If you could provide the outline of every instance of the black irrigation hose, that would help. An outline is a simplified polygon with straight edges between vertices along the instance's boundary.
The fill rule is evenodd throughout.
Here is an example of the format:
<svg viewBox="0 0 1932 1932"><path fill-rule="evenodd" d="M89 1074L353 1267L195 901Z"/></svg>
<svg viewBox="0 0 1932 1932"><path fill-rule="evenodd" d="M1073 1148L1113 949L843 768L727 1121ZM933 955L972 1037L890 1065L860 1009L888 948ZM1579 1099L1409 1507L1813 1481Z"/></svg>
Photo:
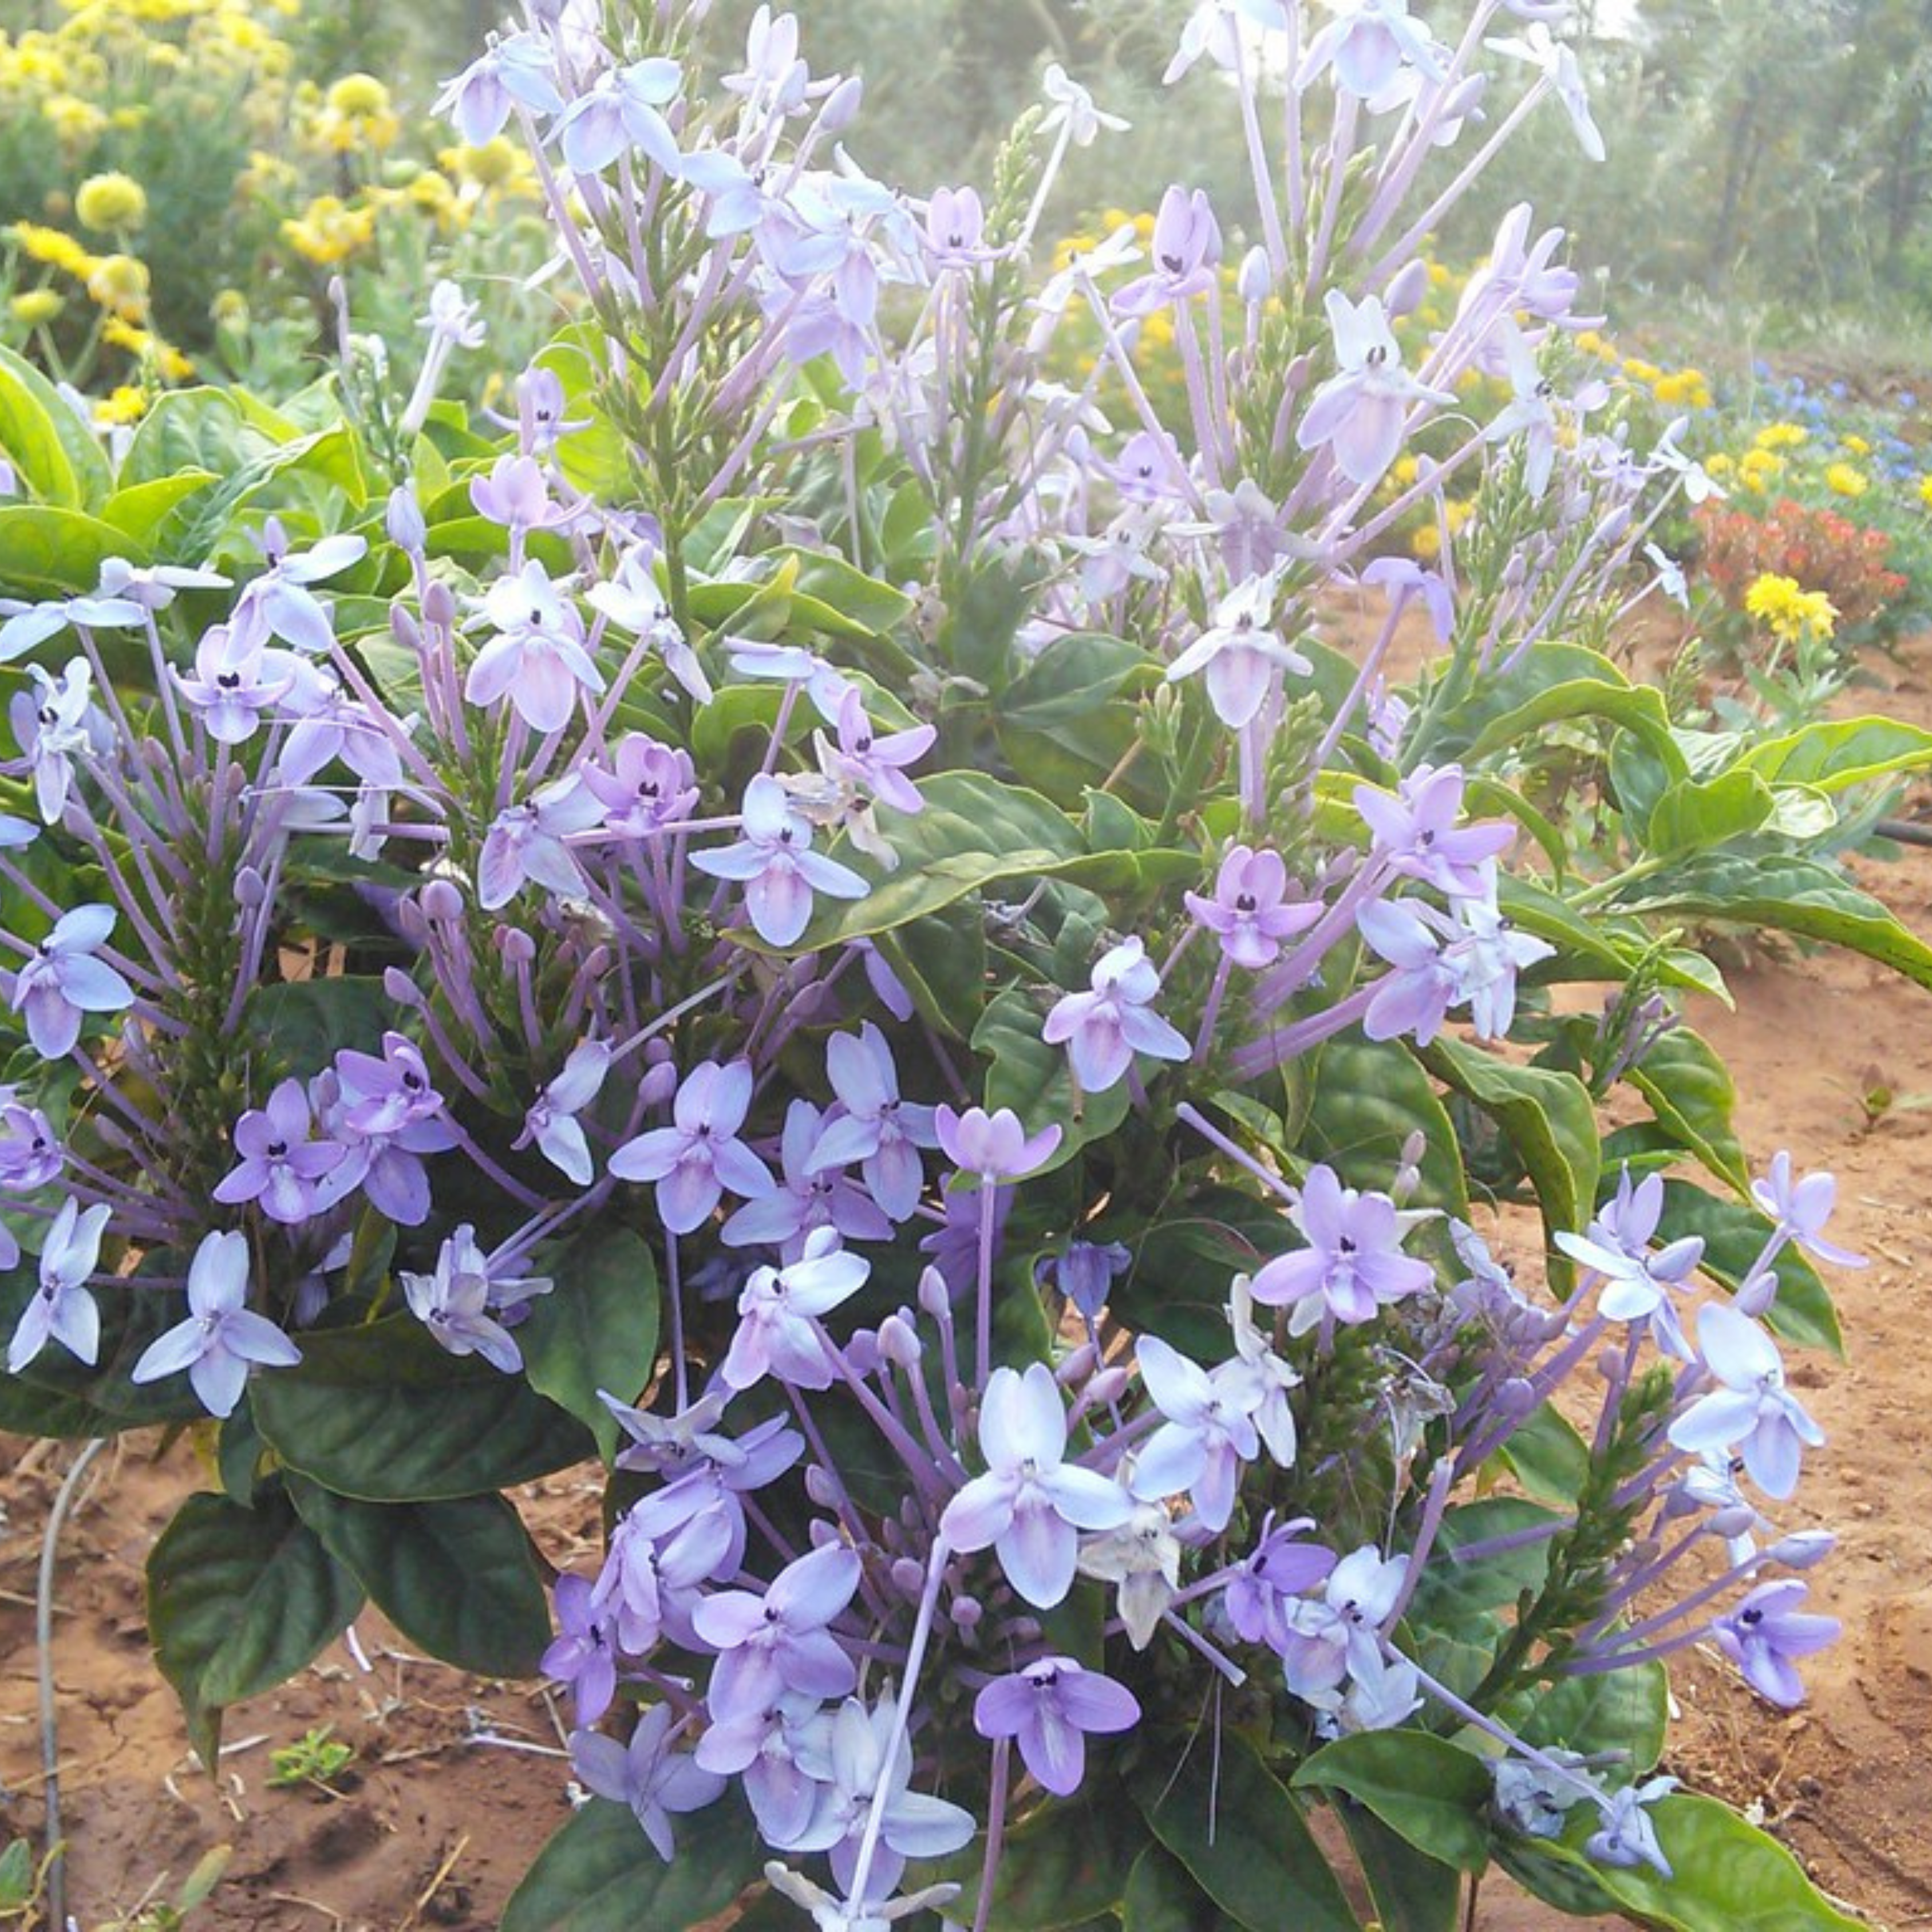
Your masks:
<svg viewBox="0 0 1932 1932"><path fill-rule="evenodd" d="M1932 848L1932 822L1881 818L1874 825L1874 830L1876 836L1901 844L1923 848Z"/></svg>

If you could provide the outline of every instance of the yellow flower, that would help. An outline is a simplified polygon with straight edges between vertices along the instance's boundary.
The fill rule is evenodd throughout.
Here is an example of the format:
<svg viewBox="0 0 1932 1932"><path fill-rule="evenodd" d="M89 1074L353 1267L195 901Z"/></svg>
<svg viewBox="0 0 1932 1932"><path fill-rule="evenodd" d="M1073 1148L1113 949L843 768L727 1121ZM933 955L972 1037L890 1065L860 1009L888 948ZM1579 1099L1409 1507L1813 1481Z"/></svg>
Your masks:
<svg viewBox="0 0 1932 1932"><path fill-rule="evenodd" d="M218 329L241 329L247 327L250 315L246 296L239 290L230 286L218 292L210 304L210 318Z"/></svg>
<svg viewBox="0 0 1932 1932"><path fill-rule="evenodd" d="M1842 440L1844 448L1854 455L1863 456L1870 454L1873 446L1868 440L1857 434L1847 434Z"/></svg>
<svg viewBox="0 0 1932 1932"><path fill-rule="evenodd" d="M1622 366L1623 374L1634 380L1648 384L1656 382L1664 373L1655 364L1638 358L1625 358Z"/></svg>
<svg viewBox="0 0 1932 1932"><path fill-rule="evenodd" d="M339 79L329 87L326 97L326 106L331 111L345 116L370 117L387 112L391 105L388 90L380 80L367 73L354 73Z"/></svg>
<svg viewBox="0 0 1932 1932"><path fill-rule="evenodd" d="M22 328L32 328L49 322L58 316L65 305L65 299L57 290L44 287L18 293L10 300L9 312L15 322Z"/></svg>
<svg viewBox="0 0 1932 1932"><path fill-rule="evenodd" d="M1809 440L1809 431L1802 426L1786 421L1770 424L1757 432L1754 439L1754 446L1760 449L1769 451L1801 446Z"/></svg>
<svg viewBox="0 0 1932 1932"><path fill-rule="evenodd" d="M1718 452L1706 459L1704 466L1708 474L1714 478L1720 478L1731 474L1735 466L1733 459L1727 452Z"/></svg>
<svg viewBox="0 0 1932 1932"><path fill-rule="evenodd" d="M1822 592L1805 592L1794 578L1768 572L1756 578L1747 590L1744 602L1746 612L1763 624L1780 642L1797 643L1808 630L1820 639L1832 636L1838 612Z"/></svg>
<svg viewBox="0 0 1932 1932"><path fill-rule="evenodd" d="M118 234L137 229L144 225L148 213L148 197L140 182L123 172L114 171L92 176L81 184L75 195L75 211L81 225L98 232Z"/></svg>
<svg viewBox="0 0 1932 1932"><path fill-rule="evenodd" d="M93 417L97 425L111 426L130 424L140 420L149 406L149 395L140 388L123 385L113 390L109 396L93 404Z"/></svg>
<svg viewBox="0 0 1932 1932"><path fill-rule="evenodd" d="M437 157L442 168L484 188L504 188L530 170L526 150L501 134L484 143L444 148ZM1064 269L1079 244L1078 238L1069 238L1055 250L1055 266Z"/></svg>
<svg viewBox="0 0 1932 1932"><path fill-rule="evenodd" d="M1424 562L1432 561L1439 555L1441 549L1441 535L1436 524L1433 520L1420 524L1412 535L1410 540L1411 552L1416 558Z"/></svg>
<svg viewBox="0 0 1932 1932"><path fill-rule="evenodd" d="M1659 376L1652 386L1654 398L1658 402L1668 405L1676 405L1686 400L1689 386L1682 374L1679 373Z"/></svg>
<svg viewBox="0 0 1932 1932"><path fill-rule="evenodd" d="M51 97L42 104L42 115L51 124L62 147L73 152L87 148L108 125L108 116L97 105L72 94L61 94Z"/></svg>
<svg viewBox="0 0 1932 1932"><path fill-rule="evenodd" d="M1869 480L1863 472L1850 464L1838 462L1828 466L1825 473L1825 479L1828 488L1836 494L1850 498L1862 496L1870 488Z"/></svg>
<svg viewBox="0 0 1932 1932"><path fill-rule="evenodd" d="M1932 509L1932 474L1922 475L1918 488L1921 502L1929 509Z"/></svg>
<svg viewBox="0 0 1932 1932"><path fill-rule="evenodd" d="M376 214L373 206L351 207L334 196L325 196L313 200L300 219L285 220L281 225L282 236L302 257L320 266L335 266L369 244L374 238Z"/></svg>
<svg viewBox="0 0 1932 1932"><path fill-rule="evenodd" d="M104 308L127 321L140 321L146 319L152 279L147 266L136 257L118 253L98 260L87 280L89 296Z"/></svg>
<svg viewBox="0 0 1932 1932"><path fill-rule="evenodd" d="M92 274L95 266L94 259L76 239L60 230L22 221L14 224L5 231L28 258L84 280Z"/></svg>

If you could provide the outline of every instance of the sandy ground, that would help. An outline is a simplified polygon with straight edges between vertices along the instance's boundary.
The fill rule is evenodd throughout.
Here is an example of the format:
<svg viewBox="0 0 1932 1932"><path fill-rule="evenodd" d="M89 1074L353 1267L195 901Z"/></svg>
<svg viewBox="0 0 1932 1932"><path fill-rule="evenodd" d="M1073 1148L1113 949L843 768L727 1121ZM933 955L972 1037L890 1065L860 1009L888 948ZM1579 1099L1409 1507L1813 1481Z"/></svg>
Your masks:
<svg viewBox="0 0 1932 1932"><path fill-rule="evenodd" d="M1932 996L1855 960L1782 949L1727 962L1737 1010L1709 1006L1690 1016L1731 1060L1741 1091L1740 1129L1756 1161L1788 1146L1803 1166L1832 1167L1841 1180L1840 1238L1871 1256L1870 1268L1835 1279L1850 1361L1802 1360L1792 1376L1828 1433L1786 1523L1838 1530L1840 1550L1813 1582L1846 1628L1844 1642L1810 1667L1810 1703L1788 1717L1757 1702L1720 1662L1693 1652L1672 1678L1682 1712L1666 1768L1745 1808L1799 1853L1826 1891L1893 1932L1932 1921L1932 1812L1924 1754L1932 1736L1932 1362L1924 1337L1932 1246ZM190 1923L218 1932L392 1932L494 1927L514 1879L566 1812L554 1713L530 1687L482 1684L412 1657L370 1617L361 1626L369 1671L338 1645L284 1691L232 1713L218 1784L189 1758L176 1707L148 1656L140 1582L145 1555L180 1496L203 1481L189 1447L140 1436L101 1459L65 1537L56 1640L71 1909L95 1932L218 1842L235 1848L225 1882ZM68 1450L0 1439L0 1839L41 1828L32 1601L40 1534ZM356 1751L341 1795L269 1786L269 1753L326 1722ZM559 1562L595 1528L594 1487L569 1475L536 1486L530 1513ZM1916 931L1932 934L1932 850L1860 874ZM1858 705L1932 723L1932 640L1879 671L1891 688ZM1489 1887L1479 1923L1492 1932L1529 1932L1555 1916ZM1897 1097L1881 1111L1865 1097L1882 1087Z"/></svg>

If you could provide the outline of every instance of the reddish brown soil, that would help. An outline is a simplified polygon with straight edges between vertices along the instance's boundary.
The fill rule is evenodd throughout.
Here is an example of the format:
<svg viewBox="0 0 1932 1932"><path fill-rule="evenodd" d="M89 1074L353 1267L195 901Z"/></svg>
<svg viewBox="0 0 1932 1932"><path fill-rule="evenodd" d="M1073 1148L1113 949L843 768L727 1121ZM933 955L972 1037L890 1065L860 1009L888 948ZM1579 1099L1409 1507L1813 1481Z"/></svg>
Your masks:
<svg viewBox="0 0 1932 1932"><path fill-rule="evenodd" d="M1844 1642L1810 1666L1810 1703L1789 1717L1757 1702L1722 1664L1694 1652L1672 1679L1682 1713L1666 1768L1749 1810L1798 1852L1826 1891L1893 1932L1932 1920L1932 1815L1925 1753L1932 1735L1932 1464L1927 1451L1932 1368L1925 1328L1932 1260L1932 996L1852 959L1781 950L1730 962L1736 1012L1710 1006L1693 1015L1736 1070L1744 1139L1759 1162L1780 1148L1840 1178L1840 1238L1873 1257L1870 1269L1834 1280L1850 1360L1799 1362L1792 1377L1830 1435L1785 1522L1839 1531L1840 1552L1812 1581L1846 1627ZM280 1694L232 1713L218 1785L190 1758L174 1700L149 1662L142 1610L142 1562L172 1508L204 1475L184 1442L160 1456L146 1436L101 1458L64 1538L55 1646L71 1909L89 1932L130 1911L165 1876L176 1883L211 1844L235 1848L226 1881L190 1923L212 1932L387 1932L494 1927L515 1877L566 1812L554 1714L538 1692L476 1682L418 1658L369 1617L359 1633L375 1669L366 1675L340 1645ZM0 1838L41 1829L32 1600L40 1534L68 1451L0 1440ZM269 1753L326 1722L356 1750L342 1795L269 1786ZM592 1486L563 1477L537 1487L530 1513L559 1562L596 1520ZM1932 850L1859 873L1919 933L1932 935ZM1892 689L1860 705L1932 723L1932 640L1881 672ZM1488 1892L1480 1922L1492 1932L1530 1932L1554 1915ZM478 1742L479 1728L534 1749ZM1898 1097L1876 1113L1866 1096L1882 1088Z"/></svg>

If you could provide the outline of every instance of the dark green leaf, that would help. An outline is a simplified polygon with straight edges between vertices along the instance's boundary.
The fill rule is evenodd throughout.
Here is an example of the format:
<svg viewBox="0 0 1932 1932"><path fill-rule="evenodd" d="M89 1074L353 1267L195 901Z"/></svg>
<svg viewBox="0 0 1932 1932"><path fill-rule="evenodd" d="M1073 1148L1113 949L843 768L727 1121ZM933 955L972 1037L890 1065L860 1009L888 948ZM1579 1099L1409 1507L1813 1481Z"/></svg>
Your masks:
<svg viewBox="0 0 1932 1932"><path fill-rule="evenodd" d="M1535 1745L1568 1748L1588 1754L1603 1752L1621 1754L1614 1777L1618 1782L1628 1782L1649 1772L1662 1754L1669 1717L1668 1676L1661 1662L1654 1661L1621 1670L1566 1678L1552 1685L1540 1687L1524 1698L1522 1710L1508 1714L1526 1742Z"/></svg>
<svg viewBox="0 0 1932 1932"><path fill-rule="evenodd" d="M1648 686L1634 686L1609 659L1580 645L1551 643L1538 645L1510 674L1492 680L1457 712L1456 736L1474 734L1463 754L1473 764L1496 752L1518 748L1555 723L1594 718L1637 734L1676 778L1686 775L1683 755L1672 738L1667 710L1660 692Z"/></svg>
<svg viewBox="0 0 1932 1932"><path fill-rule="evenodd" d="M160 1666L181 1699L198 1748L211 1762L222 1707L272 1688L309 1663L355 1616L364 1600L362 1588L296 1514L286 1496L277 1492L251 1510L209 1493L194 1495L182 1505L148 1556L146 1574L148 1623Z"/></svg>
<svg viewBox="0 0 1932 1932"><path fill-rule="evenodd" d="M659 1856L627 1808L595 1797L551 1837L505 1909L500 1932L689 1932L722 1912L760 1868L764 1854L751 1821L738 1806L726 1802L674 1820L676 1856L668 1865Z"/></svg>
<svg viewBox="0 0 1932 1932"><path fill-rule="evenodd" d="M1160 672L1142 647L1118 638L1098 633L1075 633L1052 640L1008 688L997 707L1000 720L1016 729L1044 734L1084 719L1120 692L1156 681Z"/></svg>
<svg viewBox="0 0 1932 1932"><path fill-rule="evenodd" d="M1456 1870L1420 1852L1366 1808L1349 1802L1340 1807L1342 1824L1369 1886L1376 1912L1385 1932L1454 1932L1460 1920L1462 1880Z"/></svg>
<svg viewBox="0 0 1932 1932"><path fill-rule="evenodd" d="M1326 1858L1312 1836L1292 1796L1242 1738L1230 1730L1212 1726L1171 1737L1177 1760L1156 1751L1136 1774L1132 1789L1156 1835L1222 1910L1252 1932L1278 1932L1286 1924L1300 1932L1358 1932L1358 1922Z"/></svg>
<svg viewBox="0 0 1932 1932"><path fill-rule="evenodd" d="M1119 1906L1130 1867L1148 1841L1137 1810L1112 1795L1084 1794L1069 1802L1048 1804L1008 1834L995 1882L990 1923L1000 1932L1066 1932ZM977 1898L982 1856L976 1846L951 1864L946 1874L964 1888L949 1915L970 1924Z"/></svg>
<svg viewBox="0 0 1932 1932"><path fill-rule="evenodd" d="M310 1078L332 1064L335 1052L346 1046L376 1052L385 1028L394 1023L397 1011L375 978L342 975L259 986L249 997L247 1022L250 1040L272 1058L279 1077Z"/></svg>
<svg viewBox="0 0 1932 1932"><path fill-rule="evenodd" d="M476 1359L446 1355L411 1318L400 1317L350 1330L312 1332L303 1338L304 1360L299 1367L256 1378L250 1394L261 1432L286 1464L338 1494L375 1502L408 1502L466 1496L506 1488L592 1456L596 1442L580 1423L532 1390L520 1376L502 1375Z"/></svg>
<svg viewBox="0 0 1932 1932"><path fill-rule="evenodd" d="M1426 1143L1420 1166L1421 1184L1412 1204L1466 1218L1470 1210L1466 1184L1453 1129L1432 1082L1408 1046L1401 1041L1375 1042L1346 1035L1333 1039L1321 1051L1302 1145L1308 1156L1332 1166L1347 1185L1386 1191L1401 1165L1402 1148L1410 1133L1421 1131Z"/></svg>
<svg viewBox="0 0 1932 1932"><path fill-rule="evenodd" d="M1411 1621L1430 1623L1454 1630L1470 1618L1487 1611L1514 1607L1525 1591L1540 1591L1547 1574L1550 1543L1545 1538L1465 1561L1457 1560L1460 1550L1478 1543L1544 1528L1564 1520L1556 1512L1524 1498L1493 1496L1448 1510L1417 1588L1410 1613Z"/></svg>
<svg viewBox="0 0 1932 1932"><path fill-rule="evenodd" d="M1448 1741L1425 1732L1403 1730L1360 1732L1322 1747L1301 1766L1292 1780L1295 1787L1340 1790L1360 1803L1419 1851L1460 1871L1480 1873L1488 1862L1487 1809L1492 1791L1491 1776L1482 1760Z"/></svg>
<svg viewBox="0 0 1932 1932"><path fill-rule="evenodd" d="M607 1462L616 1451L620 1431L598 1392L604 1389L625 1402L634 1401L650 1380L655 1367L659 1324L659 1288L653 1255L642 1238L626 1228L606 1225L571 1243L549 1263L554 1287L532 1304L530 1316L516 1332L531 1385L590 1426Z"/></svg>
<svg viewBox="0 0 1932 1932"><path fill-rule="evenodd" d="M1588 1471L1590 1450L1573 1425L1548 1402L1544 1402L1512 1432L1498 1454L1528 1496L1562 1507L1574 1506Z"/></svg>
<svg viewBox="0 0 1932 1932"><path fill-rule="evenodd" d="M290 1485L297 1508L334 1557L355 1574L378 1606L406 1636L442 1661L481 1676L532 1675L551 1635L548 1604L526 1533L514 1508L500 1496L481 1496L432 1503L378 1504L346 1499L297 1478Z"/></svg>
<svg viewBox="0 0 1932 1932"><path fill-rule="evenodd" d="M1236 1922L1223 1916L1194 1881L1183 1862L1158 1844L1150 1844L1134 1862L1128 1875L1120 1914L1124 1932L1233 1932Z"/></svg>

